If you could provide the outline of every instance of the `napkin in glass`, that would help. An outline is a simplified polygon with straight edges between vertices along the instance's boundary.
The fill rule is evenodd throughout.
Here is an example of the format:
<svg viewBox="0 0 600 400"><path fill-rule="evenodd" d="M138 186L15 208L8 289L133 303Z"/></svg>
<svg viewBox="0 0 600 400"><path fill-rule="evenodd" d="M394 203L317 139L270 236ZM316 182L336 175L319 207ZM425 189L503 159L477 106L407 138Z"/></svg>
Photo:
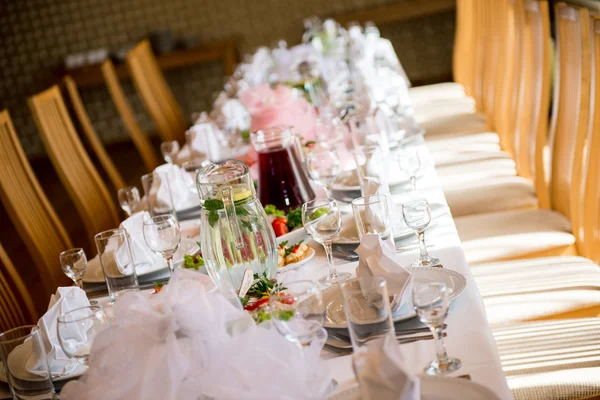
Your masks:
<svg viewBox="0 0 600 400"><path fill-rule="evenodd" d="M357 352L353 356L353 370L359 384L360 400L420 400L420 382L418 378L407 371L402 351L397 344L393 334L388 334L380 338L368 342L366 351Z"/></svg>
<svg viewBox="0 0 600 400"><path fill-rule="evenodd" d="M56 294L52 295L50 301L47 312L38 320L38 325L42 333L42 339L46 350L49 369L53 377L63 376L72 373L81 364L75 359L70 358L63 351L58 339L57 326L57 320L60 315L72 310L83 307L90 306L90 304L85 291L77 287L58 287ZM34 348L25 365L25 369L29 372L36 375L42 376L46 376L46 370L42 363L40 356L41 348Z"/></svg>
<svg viewBox="0 0 600 400"><path fill-rule="evenodd" d="M150 213L143 211L134 214L125 220L120 224L120 228L125 229L129 235L129 239L131 251L137 273L144 273L144 270L148 269L156 263L164 260L147 246L143 233L143 222L151 218ZM125 247L123 247L121 251L125 251ZM125 272L118 268L122 273Z"/></svg>
<svg viewBox="0 0 600 400"><path fill-rule="evenodd" d="M150 201L157 208L163 207L168 208L174 207L178 211L200 206L199 200L193 179L187 172L178 166L173 164L164 164L154 169L152 184L149 195Z"/></svg>
<svg viewBox="0 0 600 400"><path fill-rule="evenodd" d="M393 302L397 305L394 309L398 309L409 301L412 289L412 275L396 261L396 249L391 239L383 241L379 235L373 234L366 234L362 236L359 247L355 251L359 256L359 263L356 270L356 275L359 277L380 276L386 279L389 296L396 296L400 299Z"/></svg>

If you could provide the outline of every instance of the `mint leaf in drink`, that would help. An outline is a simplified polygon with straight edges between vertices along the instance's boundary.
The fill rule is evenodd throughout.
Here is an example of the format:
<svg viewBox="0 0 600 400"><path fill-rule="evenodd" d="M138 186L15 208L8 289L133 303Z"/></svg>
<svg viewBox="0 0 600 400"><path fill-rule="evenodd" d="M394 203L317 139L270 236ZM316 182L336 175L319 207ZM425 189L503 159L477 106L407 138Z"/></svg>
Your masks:
<svg viewBox="0 0 600 400"><path fill-rule="evenodd" d="M215 199L208 199L204 201L203 208L206 210L210 211L214 211L219 210L224 208L224 204L221 200Z"/></svg>

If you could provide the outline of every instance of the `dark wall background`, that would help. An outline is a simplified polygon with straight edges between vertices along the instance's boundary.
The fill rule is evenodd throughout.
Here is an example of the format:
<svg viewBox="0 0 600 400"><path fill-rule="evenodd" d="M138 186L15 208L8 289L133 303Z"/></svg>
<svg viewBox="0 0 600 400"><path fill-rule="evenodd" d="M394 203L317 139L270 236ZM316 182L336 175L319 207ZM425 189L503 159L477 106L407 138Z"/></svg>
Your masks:
<svg viewBox="0 0 600 400"><path fill-rule="evenodd" d="M104 47L113 51L128 43L134 43L152 31L169 30L176 36L196 37L202 44L221 39L237 38L240 54L248 53L260 45L270 45L280 38L292 43L300 42L303 18L316 14L322 17L341 15L402 2L407 0L134 0L0 0L0 109L9 108L25 151L31 156L42 155L44 151L26 102L28 96L43 90L58 80L55 72L66 55ZM454 30L454 11L379 26L383 36L391 39L409 77L417 83L428 83L450 78L451 72L451 61ZM213 93L221 88L223 81L223 66L220 61L167 72L167 79L187 115L210 108ZM83 90L81 94L98 133L107 144L126 139L126 133L104 86ZM130 81L123 84L143 128L150 133L155 130L145 112Z"/></svg>

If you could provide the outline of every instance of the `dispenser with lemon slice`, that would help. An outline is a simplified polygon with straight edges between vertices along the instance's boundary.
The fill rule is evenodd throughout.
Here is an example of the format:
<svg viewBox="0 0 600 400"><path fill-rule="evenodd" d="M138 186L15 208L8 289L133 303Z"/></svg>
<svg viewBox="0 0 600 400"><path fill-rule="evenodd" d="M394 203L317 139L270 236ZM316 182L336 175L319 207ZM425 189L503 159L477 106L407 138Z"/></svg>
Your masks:
<svg viewBox="0 0 600 400"><path fill-rule="evenodd" d="M278 260L276 238L268 218L256 194L253 182L248 167L243 162L236 160L229 160L222 163L208 165L197 171L196 182L202 208L201 219L201 248L206 268L214 282L223 289L239 291L246 269L263 276L265 270L268 277L274 278L277 272Z"/></svg>

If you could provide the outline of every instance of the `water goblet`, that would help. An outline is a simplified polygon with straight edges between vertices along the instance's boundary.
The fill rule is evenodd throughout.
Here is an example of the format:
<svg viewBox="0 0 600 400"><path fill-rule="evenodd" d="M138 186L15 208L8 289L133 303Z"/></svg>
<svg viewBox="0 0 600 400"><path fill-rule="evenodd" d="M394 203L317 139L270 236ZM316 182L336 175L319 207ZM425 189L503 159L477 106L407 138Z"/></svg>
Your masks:
<svg viewBox="0 0 600 400"><path fill-rule="evenodd" d="M318 144L324 148L333 149L344 140L344 125L338 117L334 117L327 115L317 117L315 124L315 137Z"/></svg>
<svg viewBox="0 0 600 400"><path fill-rule="evenodd" d="M305 161L308 174L311 179L319 183L325 190L327 198L332 198L331 187L337 178L340 172L340 160L336 152L321 148L317 148L308 154Z"/></svg>
<svg viewBox="0 0 600 400"><path fill-rule="evenodd" d="M151 250L163 256L166 261L171 274L174 272L173 257L180 243L181 237L180 228L176 219L171 215L157 215L143 222L143 234L146 243Z"/></svg>
<svg viewBox="0 0 600 400"><path fill-rule="evenodd" d="M427 375L443 375L458 370L461 366L461 361L456 358L451 358L447 354L443 338L443 329L444 321L448 313L450 300L447 286L441 282L424 281L416 280L413 284L413 291L412 293L413 303L420 320L429 327L433 334L436 346L436 359L427 365L424 371Z"/></svg>
<svg viewBox="0 0 600 400"><path fill-rule="evenodd" d="M66 250L60 253L59 257L62 269L66 276L70 278L75 284L77 286L83 289L83 284L82 279L87 266L87 260L85 252L82 248L75 248Z"/></svg>
<svg viewBox="0 0 600 400"><path fill-rule="evenodd" d="M175 140L170 141L165 141L160 144L160 150L163 157L166 162L173 165L176 156L180 149L180 144Z"/></svg>
<svg viewBox="0 0 600 400"><path fill-rule="evenodd" d="M420 253L419 259L411 265L414 267L428 267L441 266L439 259L431 257L428 252L426 247L424 234L425 230L431 221L431 214L428 202L424 199L415 199L403 204L402 209L403 217L405 222L408 227L414 230L418 238Z"/></svg>
<svg viewBox="0 0 600 400"><path fill-rule="evenodd" d="M133 186L128 186L118 190L118 197L119 203L121 207L128 217L132 215L138 207L141 199L139 191L137 187Z"/></svg>
<svg viewBox="0 0 600 400"><path fill-rule="evenodd" d="M400 169L406 173L410 177L411 188L413 192L416 192L416 184L417 178L416 176L421 166L419 155L417 151L413 149L414 150L405 150L397 154L397 159Z"/></svg>
<svg viewBox="0 0 600 400"><path fill-rule="evenodd" d="M286 283L284 288L280 285L276 286L270 295L269 306L272 320L277 330L288 340L301 346L307 346L317 337L322 328L325 316L325 307L322 294L315 282L308 280L300 280Z"/></svg>
<svg viewBox="0 0 600 400"><path fill-rule="evenodd" d="M57 331L59 343L67 356L77 359L84 365L88 365L88 360L94 339L101 332L110 326L110 320L103 308L100 306L94 305L79 308L69 311L59 316L57 320Z"/></svg>
<svg viewBox="0 0 600 400"><path fill-rule="evenodd" d="M334 199L317 199L304 203L302 207L302 217L303 225L308 234L317 242L323 245L327 256L329 271L328 275L320 278L318 282L324 285L333 285L349 279L352 274L343 272L337 272L334 263L332 252L332 243L335 237L339 234L341 227L341 213L337 203Z"/></svg>

